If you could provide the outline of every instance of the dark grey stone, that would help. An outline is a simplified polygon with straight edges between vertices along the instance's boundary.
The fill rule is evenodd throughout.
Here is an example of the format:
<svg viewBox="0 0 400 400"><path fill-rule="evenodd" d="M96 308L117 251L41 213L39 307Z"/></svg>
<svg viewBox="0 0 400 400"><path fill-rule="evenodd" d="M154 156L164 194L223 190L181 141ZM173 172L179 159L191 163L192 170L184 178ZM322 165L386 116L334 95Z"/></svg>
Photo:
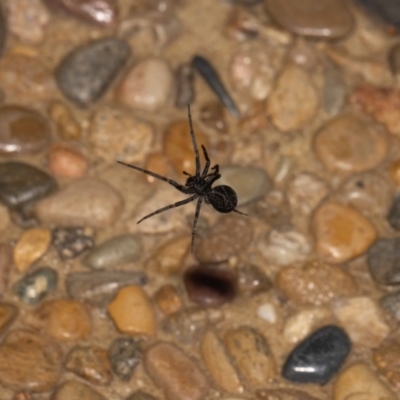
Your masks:
<svg viewBox="0 0 400 400"><path fill-rule="evenodd" d="M130 380L135 369L139 363L142 357L143 352L141 348L141 343L139 340L132 338L118 338L113 341L109 350L109 357L112 368L114 372L121 380L126 381Z"/></svg>
<svg viewBox="0 0 400 400"><path fill-rule="evenodd" d="M52 235L52 242L56 249L59 255L62 260L73 259L94 246L93 231L91 228L75 227L58 227L53 230Z"/></svg>
<svg viewBox="0 0 400 400"><path fill-rule="evenodd" d="M396 292L391 293L384 296L380 299L380 302L382 306L383 307L399 321L400 321L400 291L396 291Z"/></svg>

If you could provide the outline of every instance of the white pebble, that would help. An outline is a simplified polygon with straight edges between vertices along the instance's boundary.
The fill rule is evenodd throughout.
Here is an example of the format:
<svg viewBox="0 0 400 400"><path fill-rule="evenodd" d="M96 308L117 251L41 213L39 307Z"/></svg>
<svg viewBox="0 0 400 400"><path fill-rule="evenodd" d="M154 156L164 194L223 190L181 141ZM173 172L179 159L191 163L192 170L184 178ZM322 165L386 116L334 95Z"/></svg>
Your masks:
<svg viewBox="0 0 400 400"><path fill-rule="evenodd" d="M257 311L257 315L262 319L268 322L273 324L276 323L277 318L276 313L276 311L274 305L270 303L265 303L260 306Z"/></svg>

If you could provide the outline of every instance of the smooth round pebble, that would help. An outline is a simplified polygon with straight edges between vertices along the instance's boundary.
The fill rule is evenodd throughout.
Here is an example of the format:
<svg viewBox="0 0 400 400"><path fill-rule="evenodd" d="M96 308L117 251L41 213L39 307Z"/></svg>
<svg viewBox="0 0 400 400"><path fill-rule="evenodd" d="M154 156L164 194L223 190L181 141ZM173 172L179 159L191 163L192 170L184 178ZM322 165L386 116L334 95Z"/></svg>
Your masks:
<svg viewBox="0 0 400 400"><path fill-rule="evenodd" d="M257 316L266 321L272 324L275 324L277 320L277 315L276 310L273 304L271 303L265 303L261 305L260 305L257 310Z"/></svg>
<svg viewBox="0 0 400 400"><path fill-rule="evenodd" d="M49 108L49 114L56 126L57 133L62 139L69 140L75 140L80 139L82 132L81 126L79 124L76 120L70 109L63 102L57 101L53 101Z"/></svg>
<svg viewBox="0 0 400 400"><path fill-rule="evenodd" d="M0 243L0 297L1 299L3 292L4 294L8 286L9 276L12 264L12 250L11 246L5 243Z"/></svg>
<svg viewBox="0 0 400 400"><path fill-rule="evenodd" d="M337 326L332 325L328 325L319 329L310 335L294 348L286 360L282 372L283 377L291 382L325 384L337 373L342 366L350 351L351 347L351 343L349 337L343 329Z"/></svg>
<svg viewBox="0 0 400 400"><path fill-rule="evenodd" d="M386 379L396 390L400 389L400 371L398 367L400 356L400 344L398 340L394 339L383 344L374 351L373 360L379 371Z"/></svg>
<svg viewBox="0 0 400 400"><path fill-rule="evenodd" d="M75 227L69 228L58 227L52 230L52 243L56 249L61 260L73 259L94 246L94 232L92 228Z"/></svg>
<svg viewBox="0 0 400 400"><path fill-rule="evenodd" d="M41 258L47 251L51 242L51 231L44 228L34 228L25 231L20 237L13 250L13 258L16 269L20 272L25 272L33 263Z"/></svg>
<svg viewBox="0 0 400 400"><path fill-rule="evenodd" d="M88 385L82 382L78 381L66 381L59 385L56 389L52 395L50 400L69 400L73 399L96 400L106 400L107 398L103 396L98 392Z"/></svg>
<svg viewBox="0 0 400 400"><path fill-rule="evenodd" d="M183 305L182 300L180 296L174 286L170 285L165 285L158 289L154 296L156 302L158 307L164 314L169 315L177 312L181 309Z"/></svg>
<svg viewBox="0 0 400 400"><path fill-rule="evenodd" d="M387 215L387 219L389 223L392 228L398 231L400 231L400 196L396 195L393 200L388 213Z"/></svg>
<svg viewBox="0 0 400 400"><path fill-rule="evenodd" d="M120 337L113 341L109 349L108 355L113 372L123 381L129 381L131 378L136 368L139 364L142 358L142 353L141 342L134 338L124 338Z"/></svg>
<svg viewBox="0 0 400 400"><path fill-rule="evenodd" d="M10 303L8 303L0 302L0 334L3 334L4 332L16 318L18 314L18 308L14 305Z"/></svg>
<svg viewBox="0 0 400 400"><path fill-rule="evenodd" d="M122 332L133 335L145 335L150 336L154 335L156 328L155 311L151 302L145 291L140 286L134 285L129 285L119 290L114 300L108 305L108 311L117 328Z"/></svg>
<svg viewBox="0 0 400 400"><path fill-rule="evenodd" d="M120 84L116 91L116 100L127 106L139 111L154 112L159 110L166 105L168 99L171 94L174 80L173 74L168 64L162 58L150 58L140 62L129 71Z"/></svg>
<svg viewBox="0 0 400 400"><path fill-rule="evenodd" d="M384 296L380 299L380 305L397 320L400 321L400 291L396 291L396 292L389 293Z"/></svg>

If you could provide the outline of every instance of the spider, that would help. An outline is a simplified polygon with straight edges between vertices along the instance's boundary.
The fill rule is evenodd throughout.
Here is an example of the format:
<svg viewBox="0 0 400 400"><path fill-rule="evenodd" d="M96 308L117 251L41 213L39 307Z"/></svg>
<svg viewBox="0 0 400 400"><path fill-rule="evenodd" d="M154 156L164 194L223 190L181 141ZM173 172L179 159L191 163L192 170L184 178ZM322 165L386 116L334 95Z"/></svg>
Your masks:
<svg viewBox="0 0 400 400"><path fill-rule="evenodd" d="M191 253L193 253L196 228L201 206L203 201L208 204L212 204L213 208L222 213L228 213L233 211L242 215L248 215L239 211L235 208L237 204L237 194L230 186L224 185L220 185L212 187L213 183L221 177L218 164L212 167L210 173L210 160L207 151L203 145L201 146L206 162L204 169L201 171L200 157L194 133L189 104L188 106L188 114L191 138L195 155L195 159L196 171L194 176L184 171L182 173L188 177L184 186L166 177L162 176L150 171L121 161L116 161L119 163L149 175L160 180L167 182L181 192L191 196L186 199L164 207L153 212L145 216L136 223L138 224L146 219L163 212L189 203L197 199L197 205L192 229L191 244Z"/></svg>

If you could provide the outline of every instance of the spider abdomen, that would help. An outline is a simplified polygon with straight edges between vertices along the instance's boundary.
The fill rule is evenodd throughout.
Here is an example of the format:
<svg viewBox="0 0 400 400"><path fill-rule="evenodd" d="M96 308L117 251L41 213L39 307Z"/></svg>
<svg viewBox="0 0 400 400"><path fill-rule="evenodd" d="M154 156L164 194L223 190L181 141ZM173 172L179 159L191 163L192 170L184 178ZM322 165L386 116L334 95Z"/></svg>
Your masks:
<svg viewBox="0 0 400 400"><path fill-rule="evenodd" d="M236 193L230 186L224 185L218 185L211 190L207 196L207 202L211 204L216 210L222 213L228 213L234 210L237 205L237 197Z"/></svg>

